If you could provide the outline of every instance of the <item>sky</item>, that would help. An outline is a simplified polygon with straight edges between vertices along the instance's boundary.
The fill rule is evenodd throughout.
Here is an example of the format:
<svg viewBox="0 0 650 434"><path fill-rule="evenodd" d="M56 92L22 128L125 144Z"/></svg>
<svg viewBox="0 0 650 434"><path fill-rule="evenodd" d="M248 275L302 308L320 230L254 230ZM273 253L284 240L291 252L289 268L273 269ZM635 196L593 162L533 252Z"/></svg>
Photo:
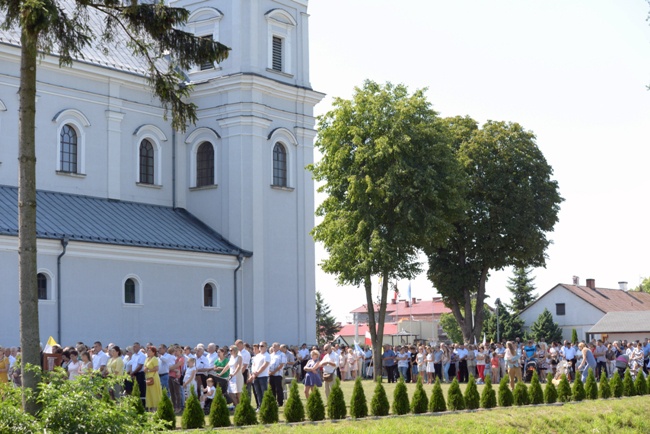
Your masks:
<svg viewBox="0 0 650 434"><path fill-rule="evenodd" d="M595 278L597 287L618 288L618 282L626 280L631 288L650 275L650 231L647 226L650 213L650 138L650 23L646 21L650 8L646 0L405 0L398 2L383 0L313 0L309 1L310 26L310 72L312 88L328 95L314 110L318 116L330 110L333 97L349 98L365 79L404 84L411 90L427 88L427 97L440 116L468 115L482 123L489 120L518 122L537 136L537 143L553 170L564 200L554 232L547 235L554 243L549 247L546 268L533 269L534 283L540 296L559 283L570 283L575 275L584 286L586 278ZM318 265L328 255L322 245L316 244L316 286L339 321L351 321L350 311L366 303L364 289L338 286L335 277L324 273ZM512 269L493 271L487 283L488 304L498 297L504 302L511 298L506 286ZM427 299L439 295L424 273L411 282L412 297ZM409 281L397 283L404 298Z"/></svg>

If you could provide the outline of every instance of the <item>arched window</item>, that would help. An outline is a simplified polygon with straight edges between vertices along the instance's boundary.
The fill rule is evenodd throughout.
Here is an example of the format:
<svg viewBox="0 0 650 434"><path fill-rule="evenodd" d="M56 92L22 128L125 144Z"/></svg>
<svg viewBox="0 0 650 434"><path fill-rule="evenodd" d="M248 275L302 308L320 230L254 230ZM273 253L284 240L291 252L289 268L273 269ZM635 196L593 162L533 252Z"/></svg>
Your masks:
<svg viewBox="0 0 650 434"><path fill-rule="evenodd" d="M280 143L276 143L273 149L273 185L276 186L287 187L287 152L284 146Z"/></svg>
<svg viewBox="0 0 650 434"><path fill-rule="evenodd" d="M139 151L140 165L140 173L139 182L143 184L154 184L154 148L152 144L149 140L145 139L141 142Z"/></svg>
<svg viewBox="0 0 650 434"><path fill-rule="evenodd" d="M215 171L214 162L214 148L212 144L208 142L204 142L199 147L196 156L196 168L197 172L196 185L198 187L210 185L214 185L214 175Z"/></svg>
<svg viewBox="0 0 650 434"><path fill-rule="evenodd" d="M38 299L41 300L47 300L49 299L48 294L48 280L47 276L43 273L38 273L37 275L37 279Z"/></svg>
<svg viewBox="0 0 650 434"><path fill-rule="evenodd" d="M136 304L136 283L134 279L128 278L124 284L124 303L129 304Z"/></svg>
<svg viewBox="0 0 650 434"><path fill-rule="evenodd" d="M60 134L60 169L62 172L73 173L78 173L78 168L77 164L78 158L78 139L76 130L69 124L67 124L62 127Z"/></svg>
<svg viewBox="0 0 650 434"><path fill-rule="evenodd" d="M215 293L213 285L209 283L208 283L204 285L203 291L204 307L215 307L215 298L214 300Z"/></svg>

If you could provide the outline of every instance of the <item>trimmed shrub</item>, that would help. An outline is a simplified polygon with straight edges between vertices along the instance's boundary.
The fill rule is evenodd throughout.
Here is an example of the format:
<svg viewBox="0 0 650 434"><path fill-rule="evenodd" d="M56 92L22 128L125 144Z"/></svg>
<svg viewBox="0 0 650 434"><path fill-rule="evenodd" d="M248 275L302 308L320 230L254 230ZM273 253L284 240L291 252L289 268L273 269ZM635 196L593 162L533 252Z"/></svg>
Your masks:
<svg viewBox="0 0 650 434"><path fill-rule="evenodd" d="M372 416L385 416L389 414L390 407L385 390L383 386L380 381L377 381L373 396L371 402L371 406L370 410Z"/></svg>
<svg viewBox="0 0 650 434"><path fill-rule="evenodd" d="M480 397L477 388L474 376L470 375L469 380L467 386L465 390L464 398L465 408L470 410L479 408L480 401Z"/></svg>
<svg viewBox="0 0 650 434"><path fill-rule="evenodd" d="M640 396L646 395L648 393L647 390L647 386L645 377L642 371L640 370L638 371L636 379L634 383L635 389L636 394Z"/></svg>
<svg viewBox="0 0 650 434"><path fill-rule="evenodd" d="M307 401L307 416L310 421L321 421L325 419L325 408L323 400L318 387L314 387L311 392Z"/></svg>
<svg viewBox="0 0 650 434"><path fill-rule="evenodd" d="M244 391L240 394L240 401L235 409L233 420L235 426L240 426L257 425L256 410L252 407L249 394Z"/></svg>
<svg viewBox="0 0 650 434"><path fill-rule="evenodd" d="M485 380L485 385L482 391L481 396L480 406L483 408L494 408L497 404L496 393L493 388L491 383L491 379L490 375L486 375Z"/></svg>
<svg viewBox="0 0 650 434"><path fill-rule="evenodd" d="M135 411L140 415L144 415L146 412L142 399L140 397L140 389L137 381L132 382L134 383L131 396L138 399L133 399L133 403Z"/></svg>
<svg viewBox="0 0 650 434"><path fill-rule="evenodd" d="M400 377L395 388L394 393L392 407L392 413L396 415L401 415L406 414L410 411L410 407L408 393L404 381L402 377Z"/></svg>
<svg viewBox="0 0 650 434"><path fill-rule="evenodd" d="M572 329L572 333L571 342L572 344L577 346L578 340L578 336L577 331L576 329Z"/></svg>
<svg viewBox="0 0 650 434"><path fill-rule="evenodd" d="M547 377L546 385L544 391L544 402L548 404L552 404L557 402L558 395L557 390L553 382L553 376L550 372Z"/></svg>
<svg viewBox="0 0 650 434"><path fill-rule="evenodd" d="M618 372L614 372L610 381L611 395L616 398L619 398L623 396L623 385L622 380Z"/></svg>
<svg viewBox="0 0 650 434"><path fill-rule="evenodd" d="M289 396L284 406L284 417L287 422L302 422L305 417L305 410L301 400L298 388L298 382L294 379L291 384ZM312 392L318 387L313 387Z"/></svg>
<svg viewBox="0 0 650 434"><path fill-rule="evenodd" d="M350 416L353 418L364 418L368 416L368 408L366 399L364 391L362 384L361 377L357 377L354 386L351 398L350 407Z"/></svg>
<svg viewBox="0 0 650 434"><path fill-rule="evenodd" d="M428 409L429 400L423 387L422 378L418 376L416 387L411 403L411 412L415 414L419 414L426 413Z"/></svg>
<svg viewBox="0 0 650 434"><path fill-rule="evenodd" d="M646 388L649 394L650 392L650 375L648 375L647 380L647 388Z"/></svg>
<svg viewBox="0 0 650 434"><path fill-rule="evenodd" d="M39 421L35 417L28 413L23 411L19 406L10 405L5 403L0 404L0 433L13 433L35 434L44 432Z"/></svg>
<svg viewBox="0 0 650 434"><path fill-rule="evenodd" d="M634 383L631 376L630 370L631 369L627 368L624 375L623 382L623 396L635 396L636 394Z"/></svg>
<svg viewBox="0 0 650 434"><path fill-rule="evenodd" d="M457 410L461 410L465 409L465 404L464 399L459 386L458 382L455 377L448 391L447 403L448 409L452 411Z"/></svg>
<svg viewBox="0 0 650 434"><path fill-rule="evenodd" d="M538 376L537 371L534 370L530 385L528 389L529 397L529 403L535 405L544 403L544 394Z"/></svg>
<svg viewBox="0 0 650 434"><path fill-rule="evenodd" d="M169 430L174 430L176 427L176 417L174 412L173 405L171 401L166 392L163 389L162 397L154 417L156 421L157 420L163 421L165 428Z"/></svg>
<svg viewBox="0 0 650 434"><path fill-rule="evenodd" d="M558 396L558 401L563 402L568 402L571 400L572 394L571 388L565 374L562 374L559 384L557 388Z"/></svg>
<svg viewBox="0 0 650 434"><path fill-rule="evenodd" d="M518 406L529 405L530 401L529 395L527 387L523 381L518 381L516 384L513 392L514 404Z"/></svg>
<svg viewBox="0 0 650 434"><path fill-rule="evenodd" d="M205 415L195 391L194 386L191 385L190 394L185 403L185 408L182 415L181 424L183 429L191 429L204 428L205 424Z"/></svg>
<svg viewBox="0 0 650 434"><path fill-rule="evenodd" d="M329 418L333 420L344 419L347 413L346 403L345 402L343 393L340 387L340 380L336 379L334 384L332 388L328 399L327 410L327 414Z"/></svg>
<svg viewBox="0 0 650 434"><path fill-rule="evenodd" d="M445 400L444 396L439 379L436 379L433 389L431 399L429 402L429 412L443 412L447 409Z"/></svg>
<svg viewBox="0 0 650 434"><path fill-rule="evenodd" d="M513 405L514 398L509 386L509 380L507 377L503 377L500 382L498 392L498 405L501 407L509 407Z"/></svg>
<svg viewBox="0 0 650 434"><path fill-rule="evenodd" d="M576 378L573 384L572 393L572 397L573 401L578 401L576 402L583 401L586 397L586 393L583 382L582 383L581 375L576 375Z"/></svg>
<svg viewBox="0 0 650 434"><path fill-rule="evenodd" d="M589 368L587 379L585 385L586 399L593 400L598 398L598 389L597 384L593 370Z"/></svg>
<svg viewBox="0 0 650 434"><path fill-rule="evenodd" d="M214 428L223 427L227 427L231 426L230 413L229 408L228 410L227 402L223 394L218 391L215 396L211 405L209 416L209 426Z"/></svg>
<svg viewBox="0 0 650 434"><path fill-rule="evenodd" d="M602 399L607 399L611 397L612 393L609 382L606 372L602 372L598 389L598 397Z"/></svg>
<svg viewBox="0 0 650 434"><path fill-rule="evenodd" d="M259 417L259 422L262 424L271 424L279 422L279 411L277 401L273 393L271 388L269 387L264 394L258 415Z"/></svg>

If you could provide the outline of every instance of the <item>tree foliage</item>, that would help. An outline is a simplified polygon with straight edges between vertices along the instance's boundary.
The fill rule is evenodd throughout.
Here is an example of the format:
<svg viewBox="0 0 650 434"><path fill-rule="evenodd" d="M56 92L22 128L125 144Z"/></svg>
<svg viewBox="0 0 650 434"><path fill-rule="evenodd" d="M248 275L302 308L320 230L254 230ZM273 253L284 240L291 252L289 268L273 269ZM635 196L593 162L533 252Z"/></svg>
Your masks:
<svg viewBox="0 0 650 434"><path fill-rule="evenodd" d="M429 401L423 386L422 381L422 377L418 376L416 387L413 397L411 401L411 413L415 414L427 413Z"/></svg>
<svg viewBox="0 0 650 434"><path fill-rule="evenodd" d="M581 375L576 375L576 378L573 384L572 393L572 399L577 402L582 401L586 398L586 392L584 387L584 383L582 382Z"/></svg>
<svg viewBox="0 0 650 434"><path fill-rule="evenodd" d="M346 418L347 410L343 392L340 386L340 381L336 378L334 385L333 385L328 398L327 409L327 414L329 419L336 420Z"/></svg>
<svg viewBox="0 0 650 434"><path fill-rule="evenodd" d="M216 392L211 406L208 421L209 419L209 426L213 428L227 427L231 426L230 414L225 397L222 393Z"/></svg>
<svg viewBox="0 0 650 434"><path fill-rule="evenodd" d="M589 368L588 375L585 384L585 389L586 399L593 400L598 399L598 386L595 377L593 369Z"/></svg>
<svg viewBox="0 0 650 434"><path fill-rule="evenodd" d="M558 396L558 400L561 402L567 402L571 401L572 395L572 391L568 380L565 374L562 374L557 388Z"/></svg>
<svg viewBox="0 0 650 434"><path fill-rule="evenodd" d="M368 416L368 407L362 383L361 377L357 377L355 381L350 403L350 416L354 418L363 418Z"/></svg>
<svg viewBox="0 0 650 434"><path fill-rule="evenodd" d="M465 403L463 395L460 389L459 384L456 378L454 378L448 390L447 402L447 406L449 410L453 411L458 410L465 410Z"/></svg>
<svg viewBox="0 0 650 434"><path fill-rule="evenodd" d="M516 406L529 405L530 403L530 399L527 387L523 381L517 381L517 382L513 391L513 401Z"/></svg>
<svg viewBox="0 0 650 434"><path fill-rule="evenodd" d="M513 276L509 278L507 288L512 294L511 302L509 307L516 313L520 312L539 297L534 293L536 289L534 285L534 277L529 276L532 270L526 267L515 267L513 271Z"/></svg>
<svg viewBox="0 0 650 434"><path fill-rule="evenodd" d="M553 382L553 376L550 372L547 376L546 384L544 390L544 402L548 404L552 404L557 402L558 397L558 393L556 388Z"/></svg>
<svg viewBox="0 0 650 434"><path fill-rule="evenodd" d="M641 370L637 373L637 375L634 384L636 395L642 396L647 394L648 393L646 379Z"/></svg>
<svg viewBox="0 0 650 434"><path fill-rule="evenodd" d="M189 395L185 403L185 407L181 419L181 427L184 429L191 429L204 428L205 424L205 415L193 386L191 387Z"/></svg>
<svg viewBox="0 0 650 434"><path fill-rule="evenodd" d="M645 292L650 293L650 277L645 277L638 286L632 289L632 291L643 292Z"/></svg>
<svg viewBox="0 0 650 434"><path fill-rule="evenodd" d="M491 382L491 376L486 374L485 379L485 384L481 393L481 400L480 402L481 408L485 408L487 409L496 407L497 403L496 393L493 388Z"/></svg>
<svg viewBox="0 0 650 434"><path fill-rule="evenodd" d="M163 393L158 407L155 414L155 419L162 421L166 429L171 430L176 429L176 417L174 411L173 405L169 397L166 393Z"/></svg>
<svg viewBox="0 0 650 434"><path fill-rule="evenodd" d="M501 380L499 384L498 395L498 405L501 407L509 407L513 405L514 399L513 394L509 386L507 376L504 376Z"/></svg>
<svg viewBox="0 0 650 434"><path fill-rule="evenodd" d="M449 340L455 343L460 343L464 342L463 335L461 330L455 317L452 313L443 313L440 317L440 326L447 336Z"/></svg>
<svg viewBox="0 0 650 434"><path fill-rule="evenodd" d="M623 396L623 382L618 372L615 370L609 383L612 397L619 398Z"/></svg>
<svg viewBox="0 0 650 434"><path fill-rule="evenodd" d="M259 417L259 422L262 424L271 424L279 422L279 410L277 401L275 396L270 386L265 392L260 407L258 415Z"/></svg>
<svg viewBox="0 0 650 434"><path fill-rule="evenodd" d="M298 382L294 379L292 381L289 393L289 396L284 406L284 417L287 422L302 422L305 416L305 412L304 407L301 400L298 388Z"/></svg>
<svg viewBox="0 0 650 434"><path fill-rule="evenodd" d="M606 372L602 372L599 384L598 391L598 397L602 399L607 399L611 397L612 396L612 392L611 390L609 381L607 377L607 373Z"/></svg>
<svg viewBox="0 0 650 434"><path fill-rule="evenodd" d="M320 291L316 291L316 334L318 342L321 345L332 341L341 328L341 324L337 322L335 317L332 315L330 306L326 304Z"/></svg>
<svg viewBox="0 0 650 434"><path fill-rule="evenodd" d="M408 393L403 377L400 377L394 390L394 393L392 407L392 413L396 415L402 415L407 414L410 410L410 405L409 400Z"/></svg>
<svg viewBox="0 0 650 434"><path fill-rule="evenodd" d="M635 387L634 382L631 376L630 370L631 369L627 368L624 375L623 382L623 396L634 396L636 395L636 391Z"/></svg>
<svg viewBox="0 0 650 434"><path fill-rule="evenodd" d="M524 334L524 321L517 315L513 313L504 305L500 305L498 308L499 325L499 340L502 342L509 340L514 341L517 337L521 338ZM485 331L487 341L497 342L497 315L486 310L484 314L484 333Z"/></svg>
<svg viewBox="0 0 650 434"><path fill-rule="evenodd" d="M532 325L530 330L531 338L538 342L543 339L547 342L558 342L562 340L562 330L558 324L553 321L553 317L550 311L546 307L543 312L538 317L536 321Z"/></svg>
<svg viewBox="0 0 650 434"><path fill-rule="evenodd" d="M255 425L258 423L255 409L252 407L249 394L244 390L240 395L240 401L237 405L234 412L233 421L235 426L240 426Z"/></svg>
<svg viewBox="0 0 650 434"><path fill-rule="evenodd" d="M473 375L470 375L469 380L465 389L464 397L465 407L466 409L471 410L479 408L480 402L480 396L477 389L476 382Z"/></svg>
<svg viewBox="0 0 650 434"><path fill-rule="evenodd" d="M544 395L537 372L538 371L534 371L531 379L530 386L528 389L530 400L530 404L536 405L544 403Z"/></svg>
<svg viewBox="0 0 650 434"><path fill-rule="evenodd" d="M385 416L389 414L390 407L388 399L384 388L380 381L376 381L375 389L371 401L371 406L370 410L372 416Z"/></svg>
<svg viewBox="0 0 650 434"><path fill-rule="evenodd" d="M433 387L432 394L431 398L429 402L429 412L444 412L447 408L446 403L440 382L438 377Z"/></svg>
<svg viewBox="0 0 650 434"><path fill-rule="evenodd" d="M307 401L307 416L310 421L320 421L325 419L325 408L321 393L320 392L318 387L312 388L312 390Z"/></svg>

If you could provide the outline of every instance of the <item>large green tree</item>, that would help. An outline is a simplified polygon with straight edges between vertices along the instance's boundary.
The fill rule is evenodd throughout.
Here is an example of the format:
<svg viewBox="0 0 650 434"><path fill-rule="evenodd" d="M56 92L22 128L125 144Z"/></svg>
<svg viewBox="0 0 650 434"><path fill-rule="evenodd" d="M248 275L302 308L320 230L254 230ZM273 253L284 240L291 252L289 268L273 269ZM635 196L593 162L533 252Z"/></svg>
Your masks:
<svg viewBox="0 0 650 434"><path fill-rule="evenodd" d="M482 307L486 296L486 283L490 270L499 270L509 266L544 266L546 249L551 241L546 237L558 220L559 206L562 200L559 194L557 181L552 180L552 170L536 143L534 134L516 123L487 121L481 128L470 117L454 117L446 120L454 153L463 168L465 185L464 198L466 205L465 218L454 225L454 231L446 246L426 249L429 260L429 277L458 321L465 340L480 339L484 318L484 308L472 309L471 301L475 298L477 307Z"/></svg>
<svg viewBox="0 0 650 434"><path fill-rule="evenodd" d="M38 371L24 369L27 364L40 365L38 316L36 222L36 157L35 148L37 55L57 55L60 65L74 66L73 59L82 59L84 49L90 45L109 51L114 44L126 45L149 66L147 78L163 107L171 112L173 127L182 131L188 123L196 121L196 107L184 99L189 95L190 87L181 85L182 77L180 70L188 70L192 65L224 60L227 56L229 48L210 39L196 37L179 29L188 19L189 13L186 9L169 7L163 3L113 0L0 0L0 15L4 16L3 28L20 32L21 54L19 100L19 184L18 188L19 226L20 338L21 342L24 388L36 391L39 378ZM34 414L38 409L38 400L26 398L30 395L23 393L23 404L26 411ZM104 26L98 30L92 22L102 22ZM165 56L173 62L164 61Z"/></svg>
<svg viewBox="0 0 650 434"><path fill-rule="evenodd" d="M536 321L532 325L530 331L531 336L537 341L543 338L548 343L562 341L563 335L562 330L558 324L553 321L553 317L550 311L545 308L543 312L538 317Z"/></svg>
<svg viewBox="0 0 650 434"><path fill-rule="evenodd" d="M376 366L381 366L381 352L389 282L396 279L410 279L420 272L421 266L418 260L419 249L425 242L432 248L443 244L451 232L450 221L460 214L458 183L458 165L447 143L447 138L422 89L410 94L405 86L366 81L362 87L356 88L351 100L335 98L332 110L319 118L319 129L316 146L322 154L321 160L311 167L315 180L323 184L318 189L328 196L317 209L317 215L324 219L312 231L315 240L322 242L329 255L321 265L324 271L337 275L338 283L364 287L365 291ZM379 312L376 317L371 280L372 276L380 276Z"/></svg>
<svg viewBox="0 0 650 434"><path fill-rule="evenodd" d="M650 293L650 277L645 277L642 281L638 286L633 289L633 291L644 292Z"/></svg>
<svg viewBox="0 0 650 434"><path fill-rule="evenodd" d="M341 328L341 326L332 315L330 306L326 304L320 291L316 291L316 333L318 344L323 344L332 341Z"/></svg>
<svg viewBox="0 0 650 434"><path fill-rule="evenodd" d="M534 285L534 277L530 277L531 270L525 267L514 267L514 275L508 279L507 289L511 292L512 296L510 307L516 314L520 312L531 303L537 299L537 295L533 293L536 289Z"/></svg>
<svg viewBox="0 0 650 434"><path fill-rule="evenodd" d="M524 333L524 322L518 315L513 313L505 305L500 305L498 308L498 336L501 341L515 340L518 337L523 339ZM488 342L497 342L497 316L496 311L493 312L486 310L484 316L483 332Z"/></svg>

